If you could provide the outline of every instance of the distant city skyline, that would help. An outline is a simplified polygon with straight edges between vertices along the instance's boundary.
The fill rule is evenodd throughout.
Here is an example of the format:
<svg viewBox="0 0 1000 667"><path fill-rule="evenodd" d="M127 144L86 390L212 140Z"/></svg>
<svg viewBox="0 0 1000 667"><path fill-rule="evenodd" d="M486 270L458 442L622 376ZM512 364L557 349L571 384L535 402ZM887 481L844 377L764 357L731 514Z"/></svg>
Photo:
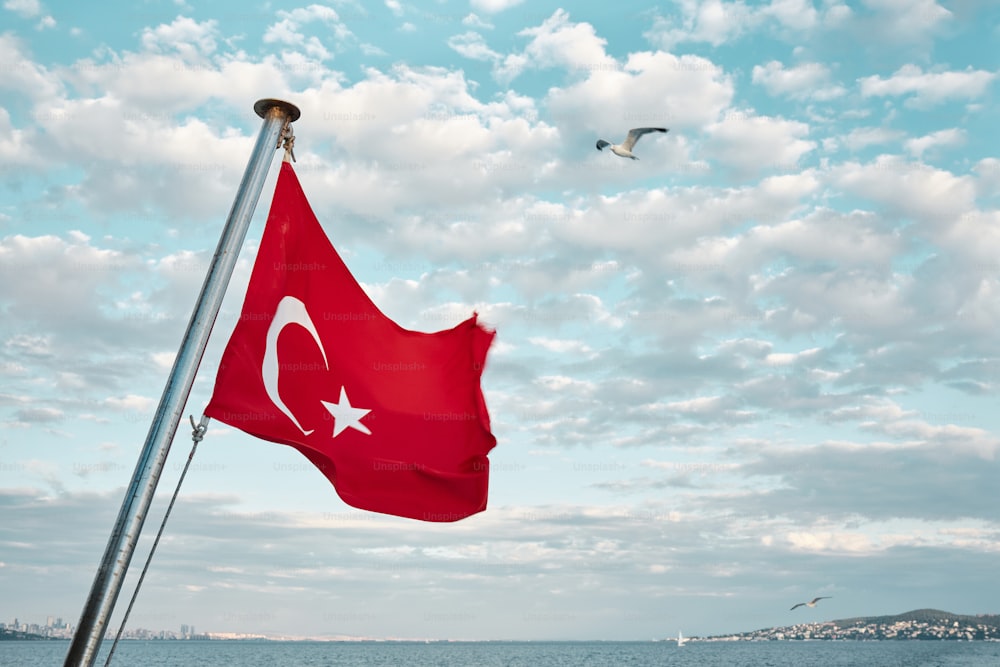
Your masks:
<svg viewBox="0 0 1000 667"><path fill-rule="evenodd" d="M76 628L75 624L64 622L63 617L47 616L45 623L29 622L20 616L14 616L12 621L0 621L0 629L4 629L63 639L71 639ZM192 638L198 636L194 625L181 624L178 630L174 630L163 628L156 629L136 627L127 627L123 633L122 639L137 639L154 637L161 638ZM113 638L119 629L117 625L109 630L108 636Z"/></svg>

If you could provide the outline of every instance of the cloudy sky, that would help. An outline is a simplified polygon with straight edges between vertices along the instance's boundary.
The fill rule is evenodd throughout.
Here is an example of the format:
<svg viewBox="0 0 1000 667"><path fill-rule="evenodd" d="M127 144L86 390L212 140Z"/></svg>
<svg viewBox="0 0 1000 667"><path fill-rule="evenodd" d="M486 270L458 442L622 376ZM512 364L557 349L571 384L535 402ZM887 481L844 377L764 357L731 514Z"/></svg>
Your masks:
<svg viewBox="0 0 1000 667"><path fill-rule="evenodd" d="M256 99L275 96L298 104L296 171L319 219L356 276L383 311L407 328L434 332L478 313L498 334L482 380L496 435L488 510L456 524L433 524L353 510L300 454L214 422L195 459L132 618L131 627L374 637L637 639L714 633L931 607L962 613L998 612L1000 394L1000 140L995 130L998 107L998 7L989 0L699 0L558 4L509 0L309 4L289 2L107 2L98 10L51 0L5 0L0 18L0 378L0 621L43 622L49 614L76 623L257 131ZM277 173L277 155L186 412L199 416L210 394L221 351L236 321ZM181 425L135 563L141 564L191 445ZM636 162L594 150L597 138L619 141L631 126L670 127L639 142ZM817 595L833 596L814 609L788 607Z"/></svg>

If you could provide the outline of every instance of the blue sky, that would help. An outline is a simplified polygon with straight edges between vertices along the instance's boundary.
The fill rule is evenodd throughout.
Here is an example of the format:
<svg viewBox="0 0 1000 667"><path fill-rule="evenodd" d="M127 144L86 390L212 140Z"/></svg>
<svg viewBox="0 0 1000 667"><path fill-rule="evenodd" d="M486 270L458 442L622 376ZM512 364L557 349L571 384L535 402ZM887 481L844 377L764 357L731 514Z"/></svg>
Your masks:
<svg viewBox="0 0 1000 667"><path fill-rule="evenodd" d="M996 505L1000 288L1000 140L996 136L999 10L988 0L822 0L623 2L602 8L494 0L424 3L105 3L96 11L65 3L6 0L0 30L0 275L0 586L4 592L0 620L77 619L260 123L251 106L260 97L281 97L299 106L295 168L320 222L359 280L383 311L408 328L431 331L455 325L474 311L499 332L482 381L496 434L488 511L456 524L434 525L352 510L301 455L213 422L194 462L130 625L289 635L495 639L633 639L731 632L783 624L935 607L962 613L996 612L1000 517ZM221 351L237 317L278 169L274 164L188 406L195 417L208 400ZM619 142L631 126L670 127L639 142L636 162L594 150L598 138ZM157 525L189 448L182 425L149 520ZM788 607L817 595L832 596L814 609Z"/></svg>

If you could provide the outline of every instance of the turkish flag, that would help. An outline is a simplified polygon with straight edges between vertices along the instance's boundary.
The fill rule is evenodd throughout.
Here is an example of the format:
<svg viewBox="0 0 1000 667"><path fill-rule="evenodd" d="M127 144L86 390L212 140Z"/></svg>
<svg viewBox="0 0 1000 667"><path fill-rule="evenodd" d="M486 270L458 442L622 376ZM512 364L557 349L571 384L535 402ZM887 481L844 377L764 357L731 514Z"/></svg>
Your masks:
<svg viewBox="0 0 1000 667"><path fill-rule="evenodd" d="M489 471L488 452L496 445L480 384L487 353L495 334L478 323L475 315L451 329L430 334L404 329L380 312L358 284L325 235L305 197L290 163L283 162L240 318L223 353L213 395L205 414L254 436L298 449L328 478L344 501L356 508L427 521L455 521L486 509Z"/></svg>

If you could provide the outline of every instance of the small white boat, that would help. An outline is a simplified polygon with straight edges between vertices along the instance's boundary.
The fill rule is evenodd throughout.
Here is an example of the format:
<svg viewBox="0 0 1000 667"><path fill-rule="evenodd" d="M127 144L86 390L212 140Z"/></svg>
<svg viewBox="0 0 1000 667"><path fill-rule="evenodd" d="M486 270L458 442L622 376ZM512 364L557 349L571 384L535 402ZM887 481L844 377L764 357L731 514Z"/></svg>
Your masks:
<svg viewBox="0 0 1000 667"><path fill-rule="evenodd" d="M677 646L680 647L684 646L687 640L685 640L681 631L678 631L677 642Z"/></svg>

